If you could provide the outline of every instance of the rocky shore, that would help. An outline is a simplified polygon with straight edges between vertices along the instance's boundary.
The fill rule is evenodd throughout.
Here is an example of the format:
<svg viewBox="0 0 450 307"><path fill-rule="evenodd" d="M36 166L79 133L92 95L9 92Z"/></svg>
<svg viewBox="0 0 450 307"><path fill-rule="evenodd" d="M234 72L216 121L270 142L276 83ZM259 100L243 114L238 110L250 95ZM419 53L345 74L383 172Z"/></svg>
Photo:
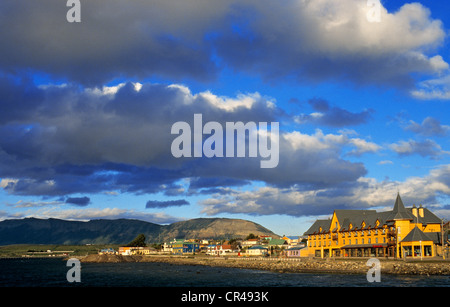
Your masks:
<svg viewBox="0 0 450 307"><path fill-rule="evenodd" d="M86 263L93 262L97 263L144 262L168 263L176 265L199 265L219 267L230 267L248 269L266 270L284 273L299 273L314 272L321 273L366 274L370 267L366 265L367 259L311 259L307 258L297 259L296 261L284 259L261 259L225 257L205 257L197 256L193 257L161 256L143 256L133 255L129 256L117 255L90 255L80 258L80 261ZM450 275L450 261L421 261L407 262L400 260L389 260L381 259L381 274L388 274L415 275Z"/></svg>

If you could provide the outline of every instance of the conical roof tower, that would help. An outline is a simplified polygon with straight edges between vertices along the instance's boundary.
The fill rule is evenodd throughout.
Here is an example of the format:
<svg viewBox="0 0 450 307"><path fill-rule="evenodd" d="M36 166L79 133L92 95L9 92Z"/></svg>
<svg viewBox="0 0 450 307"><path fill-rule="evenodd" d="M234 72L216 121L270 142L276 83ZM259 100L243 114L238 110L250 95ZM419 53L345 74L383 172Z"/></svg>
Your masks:
<svg viewBox="0 0 450 307"><path fill-rule="evenodd" d="M413 220L414 216L408 211L406 209L399 194L400 193L398 193L394 206L394 207L390 216L387 220Z"/></svg>

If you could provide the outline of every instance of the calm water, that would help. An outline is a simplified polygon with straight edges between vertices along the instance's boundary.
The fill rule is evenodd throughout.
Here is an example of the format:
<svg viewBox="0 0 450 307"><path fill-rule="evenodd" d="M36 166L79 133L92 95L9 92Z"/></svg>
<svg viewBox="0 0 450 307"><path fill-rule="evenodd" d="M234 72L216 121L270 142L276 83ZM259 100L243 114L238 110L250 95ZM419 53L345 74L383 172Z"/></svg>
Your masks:
<svg viewBox="0 0 450 307"><path fill-rule="evenodd" d="M403 276L381 275L381 283L369 283L365 275L321 274L278 273L264 271L200 266L184 266L161 263L83 263L81 270L81 283L69 283L66 278L67 271L72 267L67 267L64 260L51 258L53 259L0 259L0 287L154 287L320 287L324 286L329 287L433 287L450 287L450 276Z"/></svg>

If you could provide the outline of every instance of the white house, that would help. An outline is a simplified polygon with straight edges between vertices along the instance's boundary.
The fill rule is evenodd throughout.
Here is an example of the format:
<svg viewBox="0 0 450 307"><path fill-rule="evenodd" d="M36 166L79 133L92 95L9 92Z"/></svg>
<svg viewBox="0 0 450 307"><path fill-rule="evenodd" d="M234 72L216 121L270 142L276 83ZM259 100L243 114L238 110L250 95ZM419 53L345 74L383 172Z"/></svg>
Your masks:
<svg viewBox="0 0 450 307"><path fill-rule="evenodd" d="M264 256L268 253L268 249L267 248L260 245L256 245L247 249L247 254L250 256Z"/></svg>

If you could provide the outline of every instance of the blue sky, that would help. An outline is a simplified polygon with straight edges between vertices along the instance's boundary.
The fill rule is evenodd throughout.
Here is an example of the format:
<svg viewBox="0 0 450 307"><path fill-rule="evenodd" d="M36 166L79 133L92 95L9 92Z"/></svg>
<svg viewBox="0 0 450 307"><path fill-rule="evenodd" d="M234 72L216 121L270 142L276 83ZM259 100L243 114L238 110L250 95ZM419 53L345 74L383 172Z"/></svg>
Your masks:
<svg viewBox="0 0 450 307"><path fill-rule="evenodd" d="M406 206L422 204L447 221L450 217L450 133L449 106L450 101L449 4L444 1L382 1L378 7L365 0L313 1L228 0L224 1L189 0L179 1L81 1L81 22L69 23L65 16L69 9L63 1L47 0L40 1L6 0L0 6L0 26L8 31L1 32L0 72L0 219L32 217L83 220L102 218L134 218L162 224L199 217L243 218L259 223L281 235L302 235L315 219L330 216L334 209L391 209L399 191ZM279 164L274 169L261 169L256 158L174 158L170 149L175 136L171 134L171 126L178 121L192 122L194 114L202 114L205 122L279 122ZM379 19L371 21L367 14L379 8Z"/></svg>

